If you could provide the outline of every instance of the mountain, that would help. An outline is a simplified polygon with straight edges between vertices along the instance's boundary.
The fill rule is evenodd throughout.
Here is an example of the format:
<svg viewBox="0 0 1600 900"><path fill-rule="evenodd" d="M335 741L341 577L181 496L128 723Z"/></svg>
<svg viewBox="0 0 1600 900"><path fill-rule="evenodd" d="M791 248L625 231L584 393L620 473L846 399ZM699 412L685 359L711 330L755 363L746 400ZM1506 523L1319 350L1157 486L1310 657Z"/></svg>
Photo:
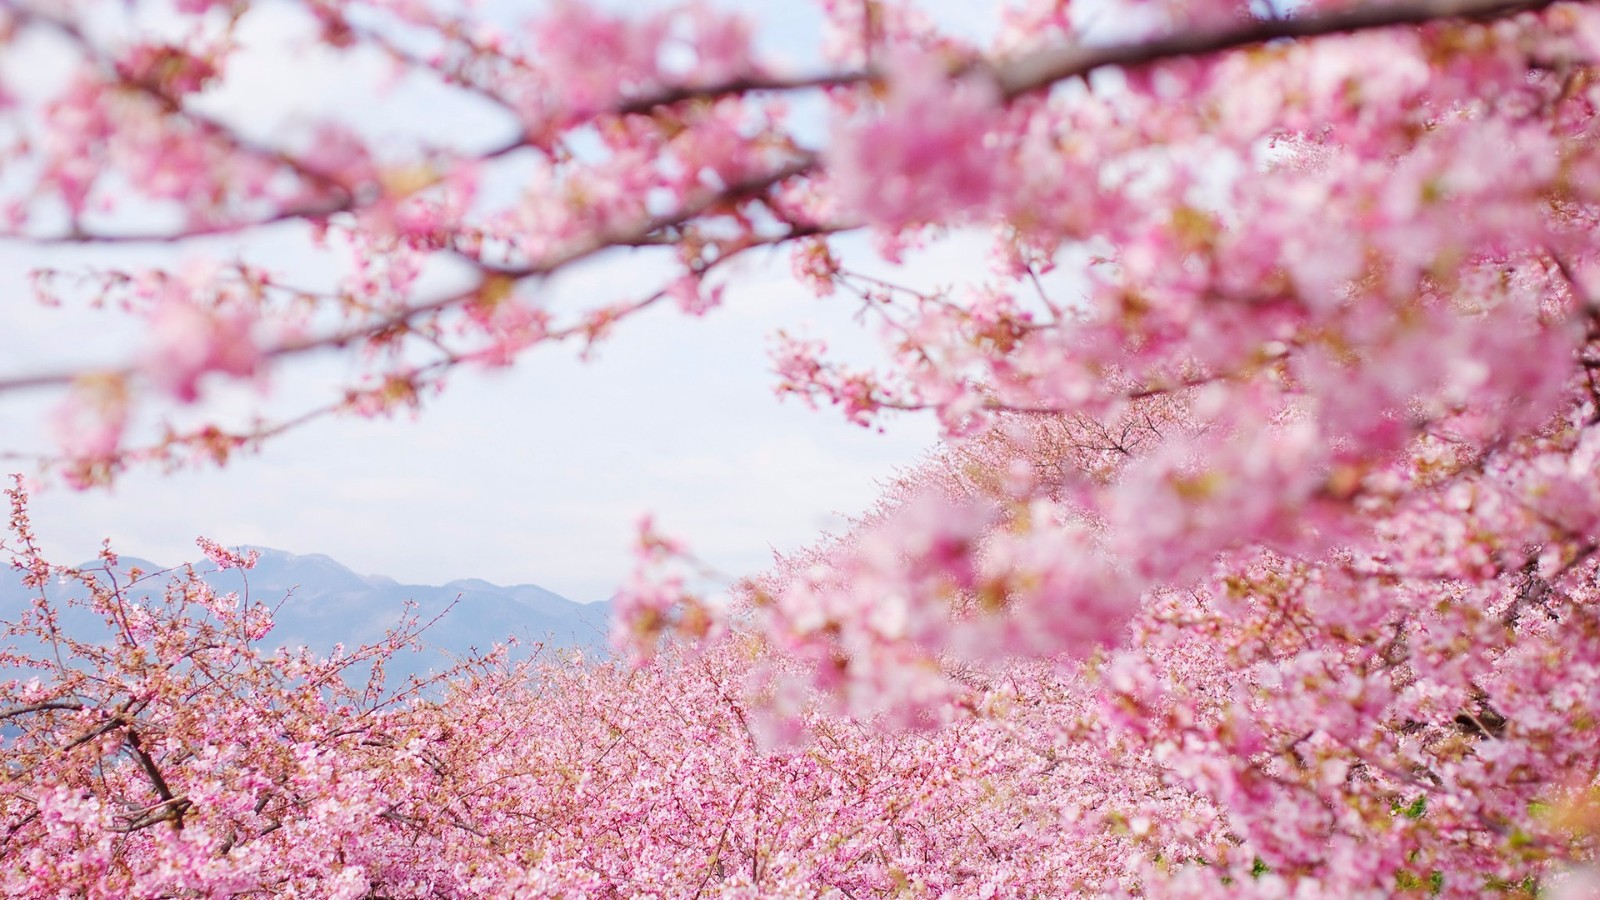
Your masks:
<svg viewBox="0 0 1600 900"><path fill-rule="evenodd" d="M253 569L220 571L204 560L194 566L212 589L276 608L275 626L262 643L268 648L305 646L325 655L339 642L350 648L377 641L405 615L407 601L417 604L413 614L423 623L433 623L422 636L424 652L398 656L388 667L391 678L440 668L475 650L484 651L514 635L522 644L513 655L524 659L538 646L583 648L588 654L604 653L610 602L580 604L533 584L501 586L479 579L460 579L444 585L407 585L383 576L362 576L325 554L300 555L257 546L260 557ZM33 600L16 572L0 571L0 619L12 619ZM80 608L61 605L61 625L68 632L86 637L108 634L101 618ZM166 579L154 579L129 592L130 601L158 595ZM124 556L118 568L123 572L136 565L148 572L166 567ZM63 600L71 596L66 586L53 585L46 589L52 599ZM83 568L100 568L97 562Z"/></svg>

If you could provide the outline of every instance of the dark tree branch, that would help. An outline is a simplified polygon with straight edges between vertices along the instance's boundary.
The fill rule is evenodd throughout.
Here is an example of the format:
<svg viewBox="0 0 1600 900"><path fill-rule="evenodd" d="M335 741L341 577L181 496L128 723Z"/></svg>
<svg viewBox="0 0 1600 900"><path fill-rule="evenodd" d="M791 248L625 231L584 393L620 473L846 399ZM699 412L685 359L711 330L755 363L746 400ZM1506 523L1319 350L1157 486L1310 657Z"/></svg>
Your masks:
<svg viewBox="0 0 1600 900"><path fill-rule="evenodd" d="M1201 56L1278 40L1308 38L1448 20L1501 18L1522 12L1539 10L1554 4L1558 0L1410 0L1394 3L1364 3L1347 9L1296 18L1276 18L1179 33L1148 41L1099 47L1069 46L1057 47L994 64L991 69L1005 97L1014 98L1108 67L1141 67L1177 58Z"/></svg>
<svg viewBox="0 0 1600 900"><path fill-rule="evenodd" d="M83 704L77 701L54 700L8 708L0 711L0 720L8 719L32 713L51 710L80 711L84 708Z"/></svg>

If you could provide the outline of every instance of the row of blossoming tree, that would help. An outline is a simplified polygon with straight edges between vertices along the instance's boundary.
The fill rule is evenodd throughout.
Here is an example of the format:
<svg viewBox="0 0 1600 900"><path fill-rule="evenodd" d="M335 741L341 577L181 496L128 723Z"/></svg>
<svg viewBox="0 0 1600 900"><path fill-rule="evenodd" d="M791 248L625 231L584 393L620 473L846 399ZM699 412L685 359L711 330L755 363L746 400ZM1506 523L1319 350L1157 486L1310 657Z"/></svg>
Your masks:
<svg viewBox="0 0 1600 900"><path fill-rule="evenodd" d="M947 439L846 533L784 559L721 603L695 596L691 547L647 529L618 611L618 663L467 661L437 682L387 690L381 668L425 623L329 659L268 649L271 598L217 596L195 572L53 567L38 553L19 486L5 548L38 599L6 626L0 875L9 894L35 896L879 896L1244 895L1326 897L1586 893L1600 829L1600 612L1595 581L1600 495L1599 9L1544 0L1398 0L1394 2L1009 4L983 47L901 2L824 0L824 67L796 75L763 62L744 19L700 4L619 18L570 1L512 20L420 0L300 0L320 52L366 59L496 113L501 130L457 144L373 138L337 120L307 119L264 140L211 106L257 10L243 0L157 4L0 0L0 47L67 60L71 76L45 87L0 69L0 240L41 245L176 244L283 229L346 259L325 285L237 258L196 266L36 273L42 300L93 299L144 321L148 334L121 364L9 376L0 391L60 391L51 473L86 488L133 466L221 462L316 414L376 415L417 404L462 367L506 365L542 344L597 341L657 304L704 316L723 302L726 264L757 248L790 247L796 278L878 327L887 352L877 368L848 367L814 341L783 339L775 355L780 389L870 426L883 414L936 414ZM347 353L355 372L335 405L241 430L162 417L226 380L289 366L314 351ZM544 281L585 260L623 253L664 259L672 274L634 295L559 314L540 301ZM994 266L966 289L917 290L883 277L883 262L978 234L992 241ZM69 609L104 621L95 639L65 629ZM206 543L217 566L250 562Z"/></svg>

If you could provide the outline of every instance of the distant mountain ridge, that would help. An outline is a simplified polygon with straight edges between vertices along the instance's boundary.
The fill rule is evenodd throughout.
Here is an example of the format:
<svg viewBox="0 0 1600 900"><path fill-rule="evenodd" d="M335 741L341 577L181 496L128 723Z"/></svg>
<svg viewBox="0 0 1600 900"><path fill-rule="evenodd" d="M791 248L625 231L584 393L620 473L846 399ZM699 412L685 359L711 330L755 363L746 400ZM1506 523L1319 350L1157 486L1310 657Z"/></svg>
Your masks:
<svg viewBox="0 0 1600 900"><path fill-rule="evenodd" d="M336 643L349 648L376 642L406 614L406 601L417 604L413 614L423 623L433 623L421 637L426 649L397 659L387 668L397 676L446 667L450 661L516 637L521 644L512 655L526 658L540 645L604 652L610 602L578 603L534 584L501 586L476 578L461 578L442 585L402 584L384 575L363 576L324 554L295 554L266 547L243 547L260 554L252 570L219 570L204 558L192 565L212 589L276 607L275 627L262 643L269 648L305 646L320 654L330 653ZM0 570L0 618L10 619L33 599L17 572ZM87 638L106 632L102 621L79 609L64 612L62 626ZM119 571L137 567L149 572L170 568L130 557L120 558ZM166 581L151 580L132 591L132 600L159 594ZM52 599L67 599L68 587L52 585L45 590ZM98 562L83 566L88 570L102 567Z"/></svg>

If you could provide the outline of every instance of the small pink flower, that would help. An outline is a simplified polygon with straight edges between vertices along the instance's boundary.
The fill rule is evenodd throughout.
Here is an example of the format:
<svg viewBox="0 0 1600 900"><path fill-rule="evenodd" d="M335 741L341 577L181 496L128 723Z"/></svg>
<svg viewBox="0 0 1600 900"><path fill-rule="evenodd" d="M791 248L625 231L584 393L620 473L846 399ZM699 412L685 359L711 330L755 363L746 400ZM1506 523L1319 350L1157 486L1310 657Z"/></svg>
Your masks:
<svg viewBox="0 0 1600 900"><path fill-rule="evenodd" d="M227 311L205 308L186 298L168 296L160 301L151 316L151 343L140 368L153 382L185 403L195 402L199 397L198 382L208 372L218 372L239 377L254 375L262 360L262 354L252 335L255 319L245 311Z"/></svg>
<svg viewBox="0 0 1600 900"><path fill-rule="evenodd" d="M685 275L668 288L667 293L684 313L699 317L720 305L725 286L719 285L706 289L700 278L694 275Z"/></svg>
<svg viewBox="0 0 1600 900"><path fill-rule="evenodd" d="M116 454L128 420L128 394L125 382L118 375L89 376L78 379L64 402L56 410L53 423L56 440L64 454L75 459L106 459Z"/></svg>
<svg viewBox="0 0 1600 900"><path fill-rule="evenodd" d="M892 228L946 220L982 212L1000 190L1003 167L997 162L993 138L1001 108L997 87L977 76L952 79L937 56L902 54L891 63L887 97L879 116L840 128L830 154L830 170L847 205L877 224Z"/></svg>
<svg viewBox="0 0 1600 900"><path fill-rule="evenodd" d="M231 550L208 538L200 537L195 541L208 560L221 569L251 569L259 561L260 553L254 549L242 552Z"/></svg>

